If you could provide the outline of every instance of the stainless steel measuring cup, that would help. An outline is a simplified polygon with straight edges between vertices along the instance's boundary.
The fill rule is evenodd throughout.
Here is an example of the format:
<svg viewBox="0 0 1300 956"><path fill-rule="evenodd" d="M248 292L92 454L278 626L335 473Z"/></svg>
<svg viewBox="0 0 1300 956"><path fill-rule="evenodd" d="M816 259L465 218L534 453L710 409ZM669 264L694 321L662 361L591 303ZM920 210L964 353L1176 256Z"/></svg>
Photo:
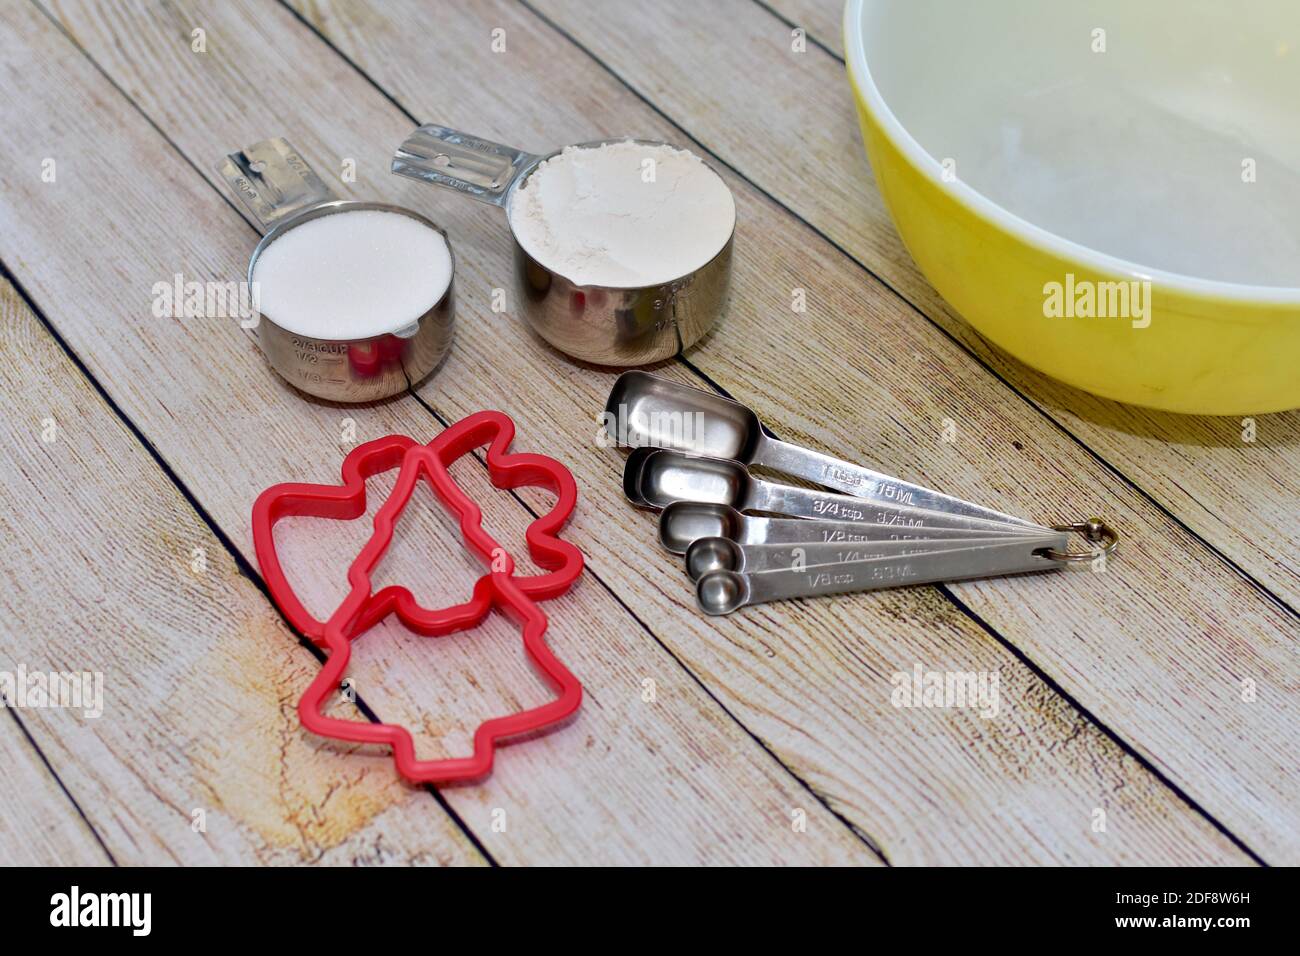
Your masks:
<svg viewBox="0 0 1300 956"><path fill-rule="evenodd" d="M376 210L402 214L436 231L448 242L453 277L441 299L408 326L391 333L355 339L321 339L294 333L276 323L274 316L260 315L258 326L259 343L271 366L292 385L309 394L332 401L355 403L383 399L406 390L436 369L451 347L454 324L454 285L455 257L445 231L424 217L402 207L382 203L340 200L284 138L275 138L256 143L226 157L217 169L265 234L252 253L248 268L248 285L252 289L254 268L265 249L287 232L318 217L364 210Z"/></svg>
<svg viewBox="0 0 1300 956"><path fill-rule="evenodd" d="M575 358L601 365L630 366L660 362L689 348L707 332L722 312L729 287L734 229L717 255L690 273L658 285L638 287L584 286L536 261L515 238L516 276L521 313L534 330L554 347ZM562 152L536 155L440 126L428 125L417 128L398 150L392 164L393 173L456 191L479 201L504 208L509 224L512 201L529 174L542 162ZM584 148L629 141L625 138L576 144ZM643 145L666 145L654 141L630 140Z"/></svg>

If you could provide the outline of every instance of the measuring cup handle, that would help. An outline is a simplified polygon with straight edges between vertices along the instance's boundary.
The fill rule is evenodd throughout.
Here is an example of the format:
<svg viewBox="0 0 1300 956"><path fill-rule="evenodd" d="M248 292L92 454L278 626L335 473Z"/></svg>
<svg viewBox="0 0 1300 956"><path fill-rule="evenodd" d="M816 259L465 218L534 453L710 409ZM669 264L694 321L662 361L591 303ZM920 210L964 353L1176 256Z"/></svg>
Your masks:
<svg viewBox="0 0 1300 956"><path fill-rule="evenodd" d="M254 218L263 233L282 219L338 198L295 149L283 138L273 138L256 143L228 156L217 166L221 176Z"/></svg>
<svg viewBox="0 0 1300 956"><path fill-rule="evenodd" d="M399 147L392 162L391 171L396 174L460 192L485 203L502 206L511 186L540 160L539 156L440 126L426 125L417 128Z"/></svg>

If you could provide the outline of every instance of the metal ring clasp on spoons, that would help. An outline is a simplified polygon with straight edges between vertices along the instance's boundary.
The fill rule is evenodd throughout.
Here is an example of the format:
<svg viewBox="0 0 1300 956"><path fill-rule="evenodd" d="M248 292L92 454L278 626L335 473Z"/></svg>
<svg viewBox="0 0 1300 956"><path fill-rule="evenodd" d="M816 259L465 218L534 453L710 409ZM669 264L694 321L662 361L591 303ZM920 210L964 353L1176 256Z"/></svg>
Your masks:
<svg viewBox="0 0 1300 956"><path fill-rule="evenodd" d="M1053 526L1054 531L1080 534L1089 542L1099 546L1084 552L1061 551L1054 548L1046 548L1036 552L1052 560L1070 563L1093 561L1099 556L1107 558L1116 550L1120 535L1100 518L1092 518L1086 521Z"/></svg>

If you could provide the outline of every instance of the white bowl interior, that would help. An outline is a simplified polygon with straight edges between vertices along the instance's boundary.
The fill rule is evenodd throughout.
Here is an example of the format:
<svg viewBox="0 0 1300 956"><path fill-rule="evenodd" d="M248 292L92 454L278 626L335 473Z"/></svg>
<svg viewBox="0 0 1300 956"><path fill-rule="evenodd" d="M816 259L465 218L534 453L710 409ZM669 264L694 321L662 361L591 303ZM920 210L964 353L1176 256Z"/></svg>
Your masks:
<svg viewBox="0 0 1300 956"><path fill-rule="evenodd" d="M867 67L888 109L936 163L952 159L956 178L1012 214L1058 236L1141 267L1214 281L1285 288L1300 286L1300 0L978 0L862 0L860 29Z"/></svg>

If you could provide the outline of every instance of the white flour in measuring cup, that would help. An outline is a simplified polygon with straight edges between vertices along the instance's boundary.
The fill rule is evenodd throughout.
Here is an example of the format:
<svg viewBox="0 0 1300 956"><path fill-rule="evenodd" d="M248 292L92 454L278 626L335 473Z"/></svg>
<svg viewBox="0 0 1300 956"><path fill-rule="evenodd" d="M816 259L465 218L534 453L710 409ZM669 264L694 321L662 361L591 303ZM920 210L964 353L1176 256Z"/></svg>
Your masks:
<svg viewBox="0 0 1300 956"><path fill-rule="evenodd" d="M290 229L265 248L255 263L252 276L257 310L291 333L319 339L360 339L399 331L411 326L443 297L451 283L453 266L450 250L443 234L408 216L383 210L354 210L318 216Z"/></svg>
<svg viewBox="0 0 1300 956"><path fill-rule="evenodd" d="M681 278L708 263L726 245L735 225L735 206L730 190L718 175L691 152L666 145L646 145L625 141L589 147L571 146L537 166L510 200L509 221L519 243L539 264L577 284L621 288L653 286Z"/></svg>

